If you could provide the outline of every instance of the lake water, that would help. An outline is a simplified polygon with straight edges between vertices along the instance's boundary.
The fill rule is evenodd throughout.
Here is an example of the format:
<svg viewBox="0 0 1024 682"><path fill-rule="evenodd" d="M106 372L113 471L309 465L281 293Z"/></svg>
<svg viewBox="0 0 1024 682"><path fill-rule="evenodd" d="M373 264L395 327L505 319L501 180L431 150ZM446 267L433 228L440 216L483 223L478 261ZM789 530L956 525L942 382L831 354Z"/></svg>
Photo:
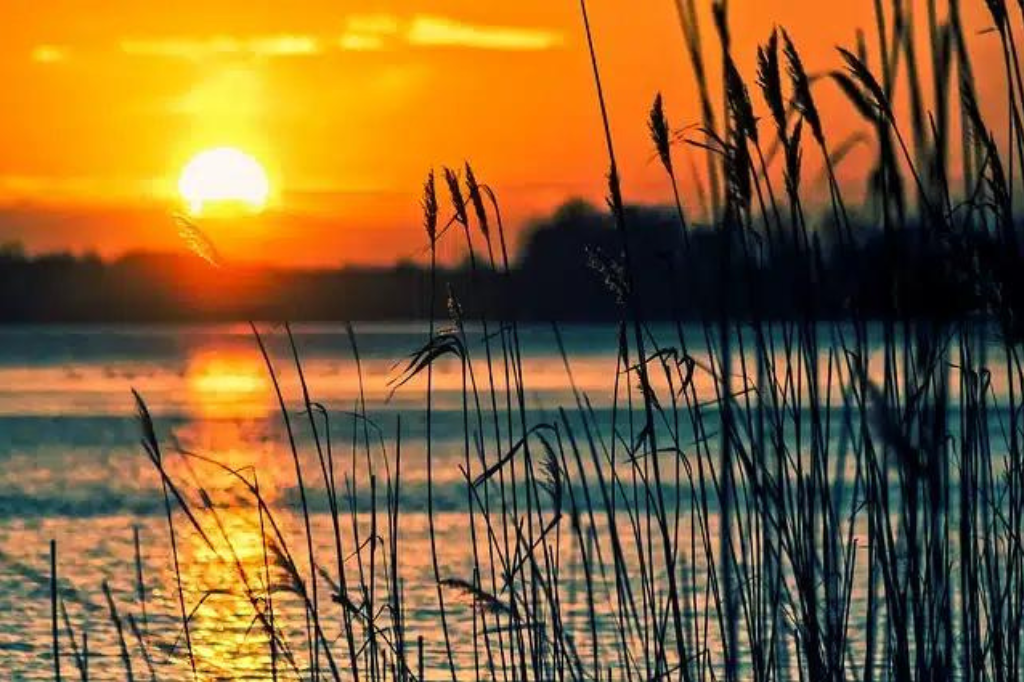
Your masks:
<svg viewBox="0 0 1024 682"><path fill-rule="evenodd" d="M9 679L52 679L49 585L49 540L57 540L60 583L77 638L89 631L91 679L123 679L119 649L101 584L107 580L117 603L142 623L135 585L133 529L138 529L148 600L146 617L153 658L177 659L175 664L157 662L162 678L190 677L180 642L174 656L161 655L181 635L160 477L141 446L132 387L145 397L164 445L206 454L234 468L255 466L263 495L279 506L283 524L301 548L295 472L272 382L248 325L217 326L16 328L0 331L0 676ZM413 632L419 609L428 617L436 611L432 574L426 557L424 384L419 378L389 398L389 381L400 373L399 363L428 338L425 325L356 325L366 408L383 431L384 446L394 451L401 420L404 500L401 533L407 562L402 569ZM467 577L472 560L465 542L466 496L458 464L462 462L462 381L457 362L440 363L434 377L438 548L447 574ZM336 448L348 463L353 433L361 431L347 414L359 407L360 386L349 338L342 327L299 326L294 335L313 397L334 413L331 426ZM252 615L232 614L230 601L208 596L192 627L197 659L210 675L252 667L257 675L268 673L264 646L246 643ZM264 325L265 340L293 416L308 484L319 553L330 557L333 548L325 491L308 425L301 417L301 390L284 330ZM565 371L549 327L522 329L523 365L532 419L550 418L558 407L573 404ZM563 330L578 387L592 395L598 409L608 401L615 372L616 332L610 327L574 327ZM181 560L192 605L208 590L227 589L237 576L182 524ZM261 557L256 516L250 505L237 510L217 499L235 547ZM178 460L169 466L187 481L201 480L212 494L234 495L230 478L199 463ZM73 673L72 647L64 631L64 674ZM427 666L440 662L437 645L426 650ZM147 665L133 645L137 673Z"/></svg>
<svg viewBox="0 0 1024 682"><path fill-rule="evenodd" d="M160 477L140 443L141 432L131 388L142 394L153 416L170 473L190 496L202 487L212 548L176 513L178 559L191 621L192 648L202 679L267 679L273 672L266 642L254 628L252 607L238 592L238 564L259 575L266 557L260 516L235 479L222 469L177 452L199 453L247 475L253 470L301 566L307 567L296 472L273 384L251 330L245 325L216 326L19 328L0 330L0 678L52 680L49 540L57 541L59 586L74 640L60 621L63 675L73 677L88 633L90 679L124 679L123 657L102 585L109 584L136 675L148 679L150 662L161 679L190 679ZM357 524L342 529L350 552L371 534L371 506L382 509L388 472L401 445L401 581L409 647L422 635L427 678L444 679L446 662L439 633L426 510L426 423L423 374L391 394L406 358L428 338L425 325L355 325L363 381L346 330L330 326L298 326L293 332L312 399L325 407L331 443L343 510L356 509ZM439 363L433 377L433 422L436 541L442 577L471 580L473 568L464 473L463 376L457 361ZM260 326L291 418L306 485L317 564L332 566L335 544L325 484L290 345L282 327ZM568 420L577 419L576 398L550 326L521 328L523 376L529 423L557 423L563 406ZM618 338L614 327L578 326L561 329L575 388L589 400L593 425L605 430L612 421ZM559 582L567 628L584 622L588 611L577 554L569 544ZM470 606L456 594L449 599L451 636L461 670L471 672L477 621ZM298 667L308 666L303 612L283 593L278 604ZM473 378L482 389L494 381L502 397L505 377L487 375L479 332L472 333ZM321 608L332 614L323 636L343 649L330 599L332 570L319 583ZM484 424L483 448L505 427L501 405L497 421ZM694 383L702 401L714 399L714 382L707 375ZM135 542L137 533L146 599L139 598ZM353 416L364 402L371 427ZM367 473L372 466L379 485L374 497ZM348 557L350 572L364 564L363 556ZM599 636L616 648L614 627ZM372 440L372 462L365 457L363 438ZM684 529L678 539L689 546L691 537Z"/></svg>

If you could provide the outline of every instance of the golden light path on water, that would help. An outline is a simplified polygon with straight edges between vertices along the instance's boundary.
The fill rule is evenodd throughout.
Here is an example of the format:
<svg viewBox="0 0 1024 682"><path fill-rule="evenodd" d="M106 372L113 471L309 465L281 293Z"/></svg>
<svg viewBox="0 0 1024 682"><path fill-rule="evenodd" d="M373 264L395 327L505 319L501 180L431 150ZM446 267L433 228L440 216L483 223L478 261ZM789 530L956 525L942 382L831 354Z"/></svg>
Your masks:
<svg viewBox="0 0 1024 682"><path fill-rule="evenodd" d="M197 408L204 417L211 419L234 417L249 418L259 418L267 416L273 409L272 383L265 368L254 353L234 350L206 350L198 353L189 360L186 381L189 402Z"/></svg>
<svg viewBox="0 0 1024 682"><path fill-rule="evenodd" d="M287 588L289 580L274 557L272 534L267 517L249 486L258 487L260 499L268 506L277 503L284 460L272 451L252 449L239 424L264 419L273 413L275 396L265 366L254 352L214 348L199 352L190 359L185 379L190 402L202 416L189 438L216 445L216 453L208 455L216 464L197 458L183 458L179 464L199 492L205 535L187 531L180 558L182 578L193 604L190 619L191 652L197 669L214 677L279 676L292 654L275 639L273 655L269 635L273 625L273 592ZM278 597L279 605L288 600Z"/></svg>
<svg viewBox="0 0 1024 682"><path fill-rule="evenodd" d="M173 434L181 451L167 460L168 474L179 483L203 532L194 529L185 515L175 513L175 530L179 538L179 565L189 627L189 642L181 629L169 650L163 643L174 676L187 676L192 665L187 646L202 679L307 679L314 659L325 672L332 666L327 657L342 658L340 606L331 599L339 581L333 530L324 509L323 476L309 442L300 454L303 474L317 505L312 517L316 575L322 635L330 644L310 652L310 624L304 599L313 599L303 519L296 506L296 471L285 431L253 440L252 425L281 422L275 387L257 350L212 345L190 355L183 378L188 404L195 417ZM370 515L359 513L356 527L348 515L349 503L342 499L342 539L347 569L355 575L369 574ZM413 513L402 524L406 537L404 573L428 585L429 554L422 514ZM295 399L295 370L284 363L275 369L288 397L293 430L302 432L309 418ZM173 562L166 561L159 579L167 593L165 607L180 615ZM361 453L354 476L346 447L344 468L339 461L338 487L343 477L357 487L367 484ZM446 563L454 568L469 558L464 547L450 541ZM462 513L439 521L439 533L460 534ZM385 590L378 552L376 589ZM349 384L353 377L341 375L334 380Z"/></svg>

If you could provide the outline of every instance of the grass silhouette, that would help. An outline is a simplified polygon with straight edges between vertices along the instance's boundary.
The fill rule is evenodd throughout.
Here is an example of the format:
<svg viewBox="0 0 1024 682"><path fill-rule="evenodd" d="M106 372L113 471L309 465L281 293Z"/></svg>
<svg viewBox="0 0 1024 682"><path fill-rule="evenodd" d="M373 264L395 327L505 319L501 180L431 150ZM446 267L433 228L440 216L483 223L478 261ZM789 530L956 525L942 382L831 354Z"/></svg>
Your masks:
<svg viewBox="0 0 1024 682"><path fill-rule="evenodd" d="M702 109L702 126L684 141L706 154L709 203L722 238L719 287L749 302L742 317L726 303L693 326L677 321L670 346L653 335L635 281L630 232L586 0L580 0L608 156L608 202L622 246L599 266L622 303L611 427L604 426L572 378L573 357L562 355L575 402L548 421L530 421L513 287L501 313L467 320L457 294L449 293L447 327L438 325L440 301L431 299L429 337L396 372L393 391L412 391L416 377L425 379L427 510L437 631L412 641L402 580L402 425L395 424L392 450L361 399L350 416L358 431L347 465L330 439L330 411L317 403L305 381L298 346L286 327L320 472L302 471L292 415L258 329L252 326L287 428L302 505L304 546L294 552L254 472L227 470L240 481L262 529L262 576L254 576L238 559L236 592L265 640L273 679L423 680L427 674L457 679L542 680L1014 680L1024 675L1024 471L1020 427L1024 375L1020 355L1023 286L1013 178L1024 178L1023 97L1012 9L1001 0L986 2L1005 57L1009 150L1001 150L978 105L958 2L950 0L946 22L929 12L926 43L914 44L914 18L905 3L876 4L878 54L869 56L864 43L838 53L845 69L828 75L873 134L870 205L884 231L886 310L870 315L851 300L845 320L822 319L824 249L857 259L855 226L834 169L837 158L798 47L785 31L772 31L757 53L757 76L750 86L733 59L725 0L712 4L725 105L716 111L695 0L676 0ZM439 562L434 492L433 371L438 362L454 361L461 375L462 464L473 572L454 576ZM433 274L439 240L461 238L494 272L511 272L497 197L467 168L442 173L452 216L446 223L432 172L425 183L423 208ZM162 480L172 549L178 523L201 535L214 553L235 551L214 507L198 507L168 473L145 401L137 395L145 447ZM668 256L663 287L685 291L693 282L684 268L689 228L673 159L676 138L660 95L648 120L653 145L673 192L683 253ZM768 315L759 261L782 257L791 265L786 286L800 313L781 320ZM831 235L813 227L801 174L805 156L817 155L826 171ZM305 481L320 475L328 492L334 556L316 555ZM132 661L120 614L126 612L141 653L153 649L133 615L146 612L141 568L137 604L119 606L104 584L128 677ZM191 617L203 604L187 604L177 568L182 639L193 677L201 679L190 636ZM459 618L472 628L471 652L456 651L450 631ZM286 595L299 603L302 627L289 629L279 605ZM928 316L910 303L923 287L942 300ZM566 609L570 582L585 590L583 615ZM425 670L424 646L443 649L443 670ZM189 240L205 259L217 251L190 225ZM934 83L921 83L918 51L930 54ZM900 120L893 102L898 88L909 94L908 121ZM360 509L354 485L369 479L371 505ZM919 242L913 267L902 260L906 239ZM53 589L53 639L58 643L58 591ZM955 138L962 140L961 168L951 168ZM467 336L467 321L483 326L481 341ZM337 640L325 633L327 622L341 627ZM928 273L928 282L908 281L909 273ZM75 651L83 680L89 664Z"/></svg>

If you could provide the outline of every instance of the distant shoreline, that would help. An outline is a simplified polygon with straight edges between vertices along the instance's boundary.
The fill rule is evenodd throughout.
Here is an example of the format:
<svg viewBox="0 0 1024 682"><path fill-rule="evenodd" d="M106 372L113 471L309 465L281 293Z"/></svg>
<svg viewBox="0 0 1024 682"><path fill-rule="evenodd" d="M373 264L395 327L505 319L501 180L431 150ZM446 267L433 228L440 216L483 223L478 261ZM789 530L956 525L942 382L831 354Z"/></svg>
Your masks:
<svg viewBox="0 0 1024 682"><path fill-rule="evenodd" d="M569 202L534 227L528 239L506 266L480 254L456 267L438 267L435 280L426 264L402 261L391 267L372 266L308 269L246 264L217 267L190 253L135 253L113 261L63 254L28 255L15 244L0 248L0 325L233 323L251 320L328 323L349 320L400 322L447 318L451 295L468 320L485 314L490 319L572 323L615 323L624 318L615 272L621 241L607 215L582 202ZM728 248L723 231L702 227L690 228L687 245L671 211L655 205L628 208L635 285L642 319L653 321L713 321L726 309L732 319L763 320L926 319L957 320L985 314L990 291L1000 286L999 248L982 240L971 244L918 239L924 232L912 225L888 238L871 225L856 225L854 244L830 242L828 229L819 233L820 244L813 259L782 242L771 259ZM894 279L889 274L892 261L903 264Z"/></svg>

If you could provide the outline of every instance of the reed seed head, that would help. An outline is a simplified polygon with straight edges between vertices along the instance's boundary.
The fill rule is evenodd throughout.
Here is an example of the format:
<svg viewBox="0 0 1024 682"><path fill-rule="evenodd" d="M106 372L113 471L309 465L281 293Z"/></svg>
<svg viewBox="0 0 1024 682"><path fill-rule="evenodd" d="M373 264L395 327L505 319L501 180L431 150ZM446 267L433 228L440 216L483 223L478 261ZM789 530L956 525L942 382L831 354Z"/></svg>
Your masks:
<svg viewBox="0 0 1024 682"><path fill-rule="evenodd" d="M464 226L468 226L468 216L465 198L462 192L460 181L457 173L450 168L445 167L443 172L455 213L455 219Z"/></svg>
<svg viewBox="0 0 1024 682"><path fill-rule="evenodd" d="M798 52L787 32L783 30L784 51L788 64L788 69L793 90L793 104L807 122L815 139L820 145L824 145L824 137L821 119L811 92L810 81Z"/></svg>
<svg viewBox="0 0 1024 682"><path fill-rule="evenodd" d="M778 32L774 28L766 44L758 48L758 66L757 75L760 88L780 134L784 134L786 129L786 107L783 93L778 53Z"/></svg>
<svg viewBox="0 0 1024 682"><path fill-rule="evenodd" d="M428 174L423 190L422 207L424 214L424 226L431 244L435 244L437 239L438 207L436 192L435 175L432 169Z"/></svg>
<svg viewBox="0 0 1024 682"><path fill-rule="evenodd" d="M670 146L670 129L664 109L662 96L659 92L656 96L650 112L648 126L651 137L662 164L669 175L674 175Z"/></svg>
<svg viewBox="0 0 1024 682"><path fill-rule="evenodd" d="M466 182L470 200L472 205L481 231L485 238L489 238L489 221L480 186L477 181L474 173L468 161L465 165Z"/></svg>

